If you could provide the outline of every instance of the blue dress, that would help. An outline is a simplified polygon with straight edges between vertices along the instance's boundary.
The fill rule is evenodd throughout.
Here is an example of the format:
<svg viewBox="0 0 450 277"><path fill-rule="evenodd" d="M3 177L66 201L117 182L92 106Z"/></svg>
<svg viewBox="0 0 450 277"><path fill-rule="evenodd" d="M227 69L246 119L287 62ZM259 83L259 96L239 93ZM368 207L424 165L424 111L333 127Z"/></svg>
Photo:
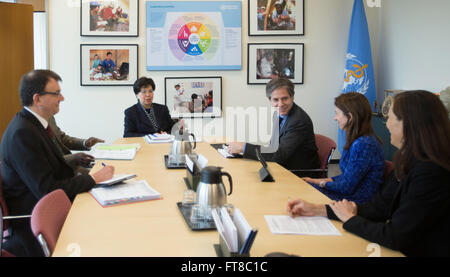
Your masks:
<svg viewBox="0 0 450 277"><path fill-rule="evenodd" d="M366 202L372 199L377 192L380 186L383 182L383 177L385 164L384 155L381 145L375 137L371 136L361 136L352 143L349 149L343 151L339 164L342 174L331 178L334 182L327 182L324 189L317 185L311 184L317 189L333 200L341 200L346 199L354 202L358 204Z"/></svg>

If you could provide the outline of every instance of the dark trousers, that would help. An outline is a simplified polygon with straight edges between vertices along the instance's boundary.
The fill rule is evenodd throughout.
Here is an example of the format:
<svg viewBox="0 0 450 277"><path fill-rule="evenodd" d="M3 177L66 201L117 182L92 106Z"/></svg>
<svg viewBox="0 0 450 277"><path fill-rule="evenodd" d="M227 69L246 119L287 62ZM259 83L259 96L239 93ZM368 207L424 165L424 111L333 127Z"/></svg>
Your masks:
<svg viewBox="0 0 450 277"><path fill-rule="evenodd" d="M30 219L16 219L10 221L10 227L8 230L9 236L3 246L4 249L18 257L44 257L43 251L39 243L33 234L31 230Z"/></svg>

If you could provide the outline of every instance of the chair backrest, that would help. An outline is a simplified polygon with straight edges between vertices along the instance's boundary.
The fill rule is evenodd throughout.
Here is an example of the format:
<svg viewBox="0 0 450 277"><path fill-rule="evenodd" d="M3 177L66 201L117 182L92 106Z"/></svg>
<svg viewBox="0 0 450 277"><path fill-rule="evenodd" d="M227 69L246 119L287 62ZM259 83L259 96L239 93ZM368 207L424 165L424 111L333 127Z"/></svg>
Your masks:
<svg viewBox="0 0 450 277"><path fill-rule="evenodd" d="M315 139L319 157L321 163L320 168L325 171L331 159L333 153L337 146L335 142L330 138L326 136L319 134L315 134Z"/></svg>
<svg viewBox="0 0 450 277"><path fill-rule="evenodd" d="M33 209L31 217L31 229L41 245L46 256L50 256L54 249L62 227L69 211L71 206L71 203L64 191L59 189L48 194L41 198Z"/></svg>
<svg viewBox="0 0 450 277"><path fill-rule="evenodd" d="M384 174L383 178L384 176L384 181L386 181L388 177L394 168L394 167L393 163L387 160L385 160L385 165Z"/></svg>

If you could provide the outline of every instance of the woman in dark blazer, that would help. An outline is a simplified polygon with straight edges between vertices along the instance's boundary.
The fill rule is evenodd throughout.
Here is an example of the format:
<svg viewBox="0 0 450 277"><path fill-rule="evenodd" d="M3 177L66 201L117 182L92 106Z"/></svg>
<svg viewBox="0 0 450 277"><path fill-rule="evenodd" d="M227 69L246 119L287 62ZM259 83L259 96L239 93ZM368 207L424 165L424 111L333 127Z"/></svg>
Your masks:
<svg viewBox="0 0 450 277"><path fill-rule="evenodd" d="M450 123L445 107L437 96L425 91L409 91L396 96L393 105L390 109L387 125L391 135L391 143L399 149L396 153L393 161L395 168L389 180L373 200L365 204L357 205L353 202L345 200L324 205L312 204L300 199L289 201L287 205L287 211L294 216L305 215L327 216L331 219L339 219L344 223L342 228L363 238L389 248L400 251L407 256L450 256L450 234Z"/></svg>
<svg viewBox="0 0 450 277"><path fill-rule="evenodd" d="M175 122L171 117L167 106L159 104L153 102L154 91L156 87L154 82L151 78L141 77L133 84L133 89L137 99L138 99L138 103L126 109L124 113L125 114L124 125L124 137L141 137L153 133L171 133L171 130Z"/></svg>

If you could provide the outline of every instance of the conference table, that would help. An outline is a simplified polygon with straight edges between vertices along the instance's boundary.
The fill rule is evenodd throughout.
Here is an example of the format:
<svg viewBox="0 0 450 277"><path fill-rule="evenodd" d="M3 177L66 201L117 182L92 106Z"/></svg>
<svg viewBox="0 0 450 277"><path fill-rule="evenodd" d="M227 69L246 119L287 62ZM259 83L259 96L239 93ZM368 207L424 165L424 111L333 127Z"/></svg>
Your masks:
<svg viewBox="0 0 450 277"><path fill-rule="evenodd" d="M143 138L118 139L115 144L141 143L141 147L132 161L113 160L102 161L115 167L115 174L136 173L136 179L146 180L149 185L161 193L162 199L132 203L108 207L103 207L88 193L79 194L75 199L63 226L52 256L57 257L73 256L130 257L217 257L213 244L219 244L219 235L216 230L191 231L175 203L182 201L183 194L187 187L183 178L186 177L186 169L166 169L163 156L169 153L170 144L147 144ZM283 252L305 257L367 257L372 255L386 257L404 256L399 252L381 247L344 230L340 221L331 221L342 235L336 236L272 235L264 215L286 215L286 206L288 199L301 198L310 202L326 204L330 199L292 173L276 163L269 162L268 167L276 182L261 182L258 172L262 165L257 161L242 159L225 159L209 144L213 141L197 142L196 153L207 157L209 166L219 166L233 177L233 192L228 198L228 202L239 208L251 226L259 230L250 252L250 257L261 257L272 252ZM91 172L97 171L102 165L98 160ZM225 186L229 190L227 177L223 179Z"/></svg>

